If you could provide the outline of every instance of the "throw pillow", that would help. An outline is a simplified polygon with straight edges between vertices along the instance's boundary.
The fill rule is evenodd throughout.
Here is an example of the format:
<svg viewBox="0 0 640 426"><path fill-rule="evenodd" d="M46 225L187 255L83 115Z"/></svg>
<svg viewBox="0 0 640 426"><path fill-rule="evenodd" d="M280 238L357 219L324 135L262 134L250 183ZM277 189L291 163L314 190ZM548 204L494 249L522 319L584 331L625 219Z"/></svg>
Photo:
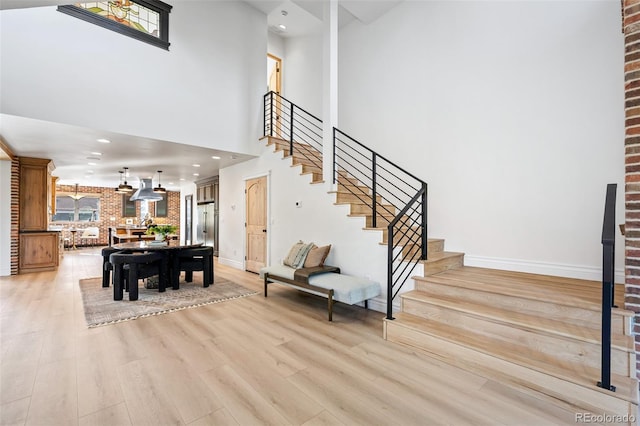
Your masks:
<svg viewBox="0 0 640 426"><path fill-rule="evenodd" d="M295 263L291 266L297 269L303 267L304 264L309 252L315 245L314 243L310 243L303 246L303 247L298 254L298 258L297 256Z"/></svg>
<svg viewBox="0 0 640 426"><path fill-rule="evenodd" d="M283 261L283 264L287 266L293 267L295 266L293 266L298 258L299 253L301 249L305 246L305 243L301 240L300 240L292 246L289 252Z"/></svg>
<svg viewBox="0 0 640 426"><path fill-rule="evenodd" d="M325 246L312 248L309 252L304 263L304 268L310 267L314 267L323 266L331 248L331 245L327 245Z"/></svg>

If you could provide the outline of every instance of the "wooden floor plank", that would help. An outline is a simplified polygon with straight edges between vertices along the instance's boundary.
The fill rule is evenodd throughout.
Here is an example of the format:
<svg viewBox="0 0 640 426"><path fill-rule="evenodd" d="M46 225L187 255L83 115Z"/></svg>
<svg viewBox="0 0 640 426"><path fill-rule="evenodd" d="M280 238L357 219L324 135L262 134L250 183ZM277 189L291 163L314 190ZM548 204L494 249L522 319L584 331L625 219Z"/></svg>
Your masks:
<svg viewBox="0 0 640 426"><path fill-rule="evenodd" d="M234 281L260 293L256 296L90 329L86 328L78 279L101 276L102 259L98 249L66 251L58 271L0 278L0 379L2 424L16 423L57 425L90 424L240 424L305 424L310 425L339 424L418 424L567 424L575 413L557 408L551 401L514 393L509 383L494 382L421 353L382 339L382 313L337 303L333 322L326 321L326 301L280 286L271 286L268 299L262 296L263 283L257 275L215 263L216 276ZM286 399L305 401L300 407L283 407ZM465 404L467 398L476 398L477 402Z"/></svg>

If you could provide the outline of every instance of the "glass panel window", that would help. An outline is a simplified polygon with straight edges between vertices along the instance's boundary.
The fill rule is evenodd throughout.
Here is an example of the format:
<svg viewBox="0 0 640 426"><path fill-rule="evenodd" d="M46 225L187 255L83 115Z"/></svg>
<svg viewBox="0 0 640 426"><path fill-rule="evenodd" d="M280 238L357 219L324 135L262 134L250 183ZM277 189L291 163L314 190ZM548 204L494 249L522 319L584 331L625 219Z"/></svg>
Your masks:
<svg viewBox="0 0 640 426"><path fill-rule="evenodd" d="M64 5L58 6L58 11L142 41L168 50L170 45L168 37L169 16L172 6L158 0L104 0L100 1L79 2L72 5Z"/></svg>
<svg viewBox="0 0 640 426"><path fill-rule="evenodd" d="M100 198L98 195L94 196L88 195L76 200L70 195L65 195L61 194L56 196L56 210L53 217L53 221L58 222L95 222L100 220Z"/></svg>

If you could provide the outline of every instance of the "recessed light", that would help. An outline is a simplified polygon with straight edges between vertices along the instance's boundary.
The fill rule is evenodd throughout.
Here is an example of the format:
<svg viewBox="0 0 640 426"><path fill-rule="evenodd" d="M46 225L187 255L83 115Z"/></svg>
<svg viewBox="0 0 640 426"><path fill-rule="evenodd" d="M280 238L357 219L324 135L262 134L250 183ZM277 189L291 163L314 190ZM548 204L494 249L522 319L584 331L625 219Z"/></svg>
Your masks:
<svg viewBox="0 0 640 426"><path fill-rule="evenodd" d="M213 156L210 158L218 160L221 158L218 156Z"/></svg>
<svg viewBox="0 0 640 426"><path fill-rule="evenodd" d="M88 170L87 169L86 174L92 174L95 172L92 170Z"/></svg>
<svg viewBox="0 0 640 426"><path fill-rule="evenodd" d="M286 26L283 24L279 24L278 27L283 30L286 30Z"/></svg>
<svg viewBox="0 0 640 426"><path fill-rule="evenodd" d="M168 185L174 185L174 182L169 182Z"/></svg>
<svg viewBox="0 0 640 426"><path fill-rule="evenodd" d="M185 179L183 178L178 179L181 181L185 181Z"/></svg>
<svg viewBox="0 0 640 426"><path fill-rule="evenodd" d="M98 142L107 144L110 143L111 143L111 141L107 139L101 138L96 140L98 141Z"/></svg>
<svg viewBox="0 0 640 426"><path fill-rule="evenodd" d="M101 156L103 154L100 152L90 152L91 155Z"/></svg>
<svg viewBox="0 0 640 426"><path fill-rule="evenodd" d="M200 164L194 164L191 166L196 167L200 167Z"/></svg>
<svg viewBox="0 0 640 426"><path fill-rule="evenodd" d="M193 173L193 176L199 176L199 173Z"/></svg>
<svg viewBox="0 0 640 426"><path fill-rule="evenodd" d="M93 162L88 162L87 164L91 166L95 166L97 164Z"/></svg>

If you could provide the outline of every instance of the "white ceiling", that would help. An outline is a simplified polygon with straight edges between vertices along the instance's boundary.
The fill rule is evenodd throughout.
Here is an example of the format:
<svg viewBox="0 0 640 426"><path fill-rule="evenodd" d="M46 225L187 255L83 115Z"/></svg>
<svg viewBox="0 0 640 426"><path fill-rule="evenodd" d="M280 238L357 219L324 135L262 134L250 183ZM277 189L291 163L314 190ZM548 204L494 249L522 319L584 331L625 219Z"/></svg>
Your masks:
<svg viewBox="0 0 640 426"><path fill-rule="evenodd" d="M8 115L0 113L0 137L14 155L52 159L56 167L53 173L62 185L78 183L90 186L115 186L118 182L118 170L128 166L133 180L129 182L137 186L137 177L144 178L153 176L155 185L156 171L162 169L161 184L169 189L178 189L182 180L193 181L218 174L219 169L252 158L246 155L102 131ZM322 4L327 0L235 0L245 2L266 14L269 30L285 38L322 33ZM340 0L339 15L339 27L344 26L356 19L368 23L378 18L402 0ZM0 0L0 10L70 4L75 0ZM173 5L188 1L221 1L217 0L168 0ZM111 144L103 144L96 141L102 138L111 140ZM278 28L281 23L287 27L285 31ZM102 152L101 156L91 154L91 152ZM211 156L220 156L218 161ZM87 157L101 158L96 160ZM199 168L192 165L200 164Z"/></svg>

